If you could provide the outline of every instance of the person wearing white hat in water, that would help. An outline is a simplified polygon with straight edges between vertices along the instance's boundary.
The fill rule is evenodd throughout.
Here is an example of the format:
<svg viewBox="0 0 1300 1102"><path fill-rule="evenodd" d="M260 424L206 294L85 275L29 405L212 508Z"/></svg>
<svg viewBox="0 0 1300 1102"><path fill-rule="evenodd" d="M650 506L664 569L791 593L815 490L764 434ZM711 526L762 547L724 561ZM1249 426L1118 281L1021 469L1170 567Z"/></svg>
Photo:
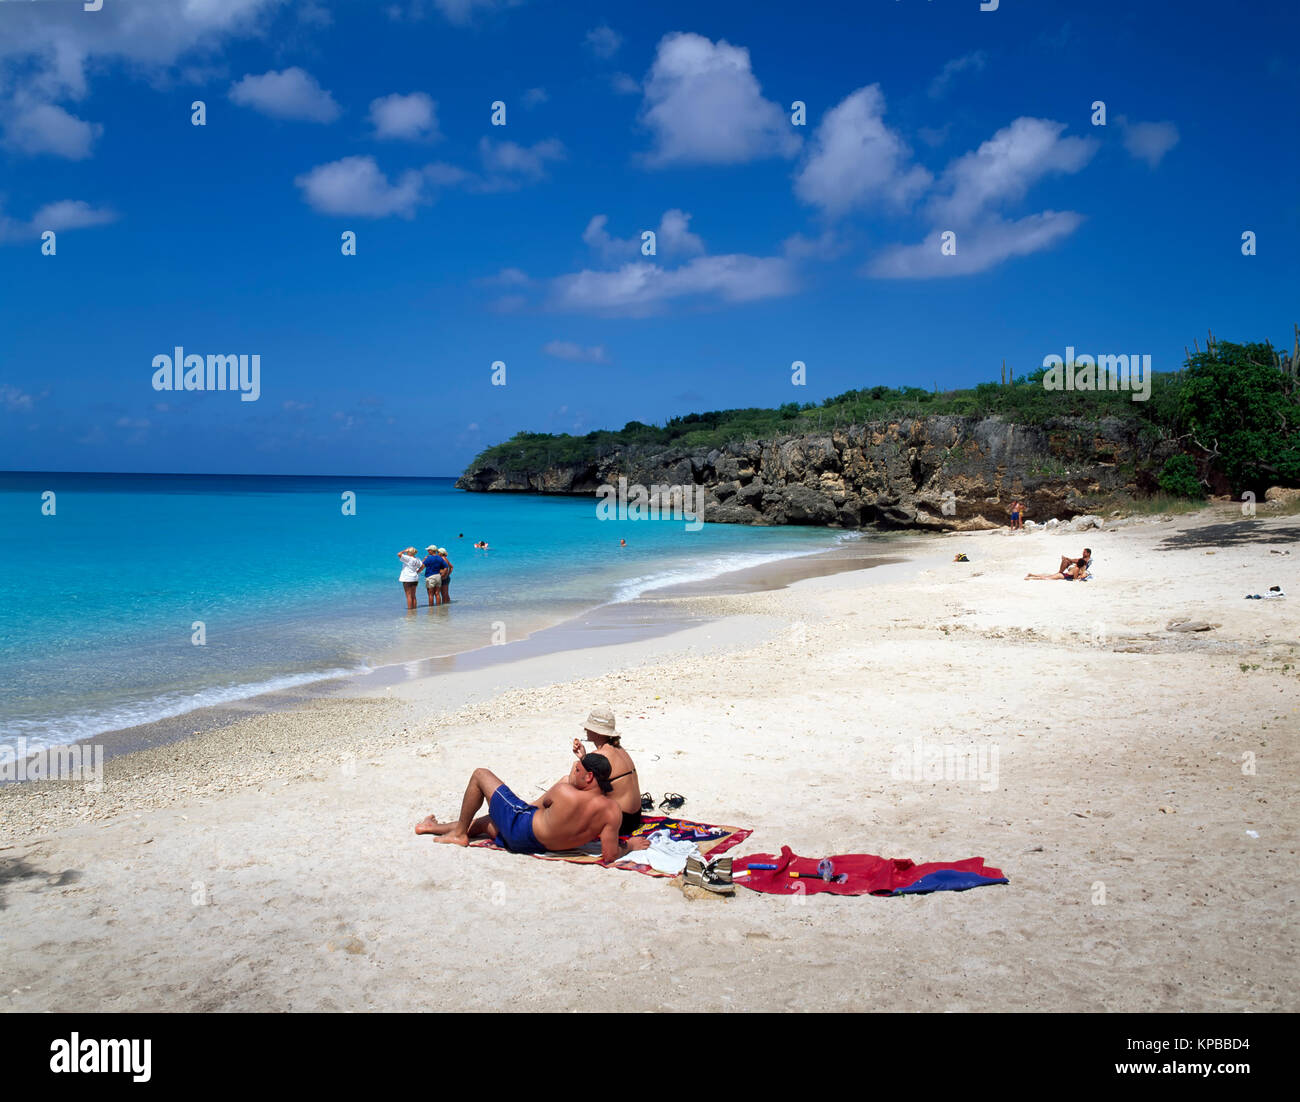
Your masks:
<svg viewBox="0 0 1300 1102"><path fill-rule="evenodd" d="M412 545L397 554L402 564L402 568L399 578L404 588L408 610L414 610L416 606L416 588L422 566L421 560L417 556L416 548Z"/></svg>
<svg viewBox="0 0 1300 1102"><path fill-rule="evenodd" d="M441 569L447 565L447 561L443 558L435 544L431 544L426 548L427 553L423 563L427 593L428 605L432 606L436 603L441 603L442 585Z"/></svg>
<svg viewBox="0 0 1300 1102"><path fill-rule="evenodd" d="M623 812L619 835L628 835L642 824L642 810L639 780L635 766L629 754L620 745L621 739L616 730L614 713L608 705L598 705L592 709L584 725L586 740L594 744L593 753L605 756L610 760L612 789L610 796ZM581 759L585 752L581 739L575 738L572 747L575 756Z"/></svg>
<svg viewBox="0 0 1300 1102"><path fill-rule="evenodd" d="M441 597L443 603L450 603L449 588L450 574L454 568L445 548L439 547L436 552L445 562L445 567L441 574Z"/></svg>

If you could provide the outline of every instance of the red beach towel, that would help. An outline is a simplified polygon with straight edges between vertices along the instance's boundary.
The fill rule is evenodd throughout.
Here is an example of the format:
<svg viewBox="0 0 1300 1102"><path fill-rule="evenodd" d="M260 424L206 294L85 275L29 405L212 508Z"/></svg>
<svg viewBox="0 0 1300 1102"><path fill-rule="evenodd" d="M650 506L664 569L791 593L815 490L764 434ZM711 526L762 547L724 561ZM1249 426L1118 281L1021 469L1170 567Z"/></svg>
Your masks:
<svg viewBox="0 0 1300 1102"><path fill-rule="evenodd" d="M1000 870L985 865L982 856L959 861L916 864L908 859L889 859L867 854L836 855L829 858L835 875L848 874L844 883L827 882L817 877L819 859L799 856L783 846L780 855L756 854L733 858L734 883L758 892L788 895L796 893L811 894L826 892L841 895L897 895L949 890L958 891L980 886L1009 883ZM753 870L747 876L735 875L754 864L776 864L776 870ZM812 874L812 878L790 876L791 871Z"/></svg>

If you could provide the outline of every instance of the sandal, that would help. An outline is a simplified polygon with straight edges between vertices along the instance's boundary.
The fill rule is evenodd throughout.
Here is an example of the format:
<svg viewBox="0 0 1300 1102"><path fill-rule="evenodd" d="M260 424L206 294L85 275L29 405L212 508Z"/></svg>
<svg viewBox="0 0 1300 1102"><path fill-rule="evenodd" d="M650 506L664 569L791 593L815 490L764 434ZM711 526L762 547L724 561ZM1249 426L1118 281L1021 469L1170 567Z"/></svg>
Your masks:
<svg viewBox="0 0 1300 1102"><path fill-rule="evenodd" d="M678 809L683 806L686 801L685 797L679 794L678 793L665 793L664 798L658 805L659 809L672 811Z"/></svg>
<svg viewBox="0 0 1300 1102"><path fill-rule="evenodd" d="M653 811L655 806L653 797L648 791L641 794L641 811L646 812Z"/></svg>

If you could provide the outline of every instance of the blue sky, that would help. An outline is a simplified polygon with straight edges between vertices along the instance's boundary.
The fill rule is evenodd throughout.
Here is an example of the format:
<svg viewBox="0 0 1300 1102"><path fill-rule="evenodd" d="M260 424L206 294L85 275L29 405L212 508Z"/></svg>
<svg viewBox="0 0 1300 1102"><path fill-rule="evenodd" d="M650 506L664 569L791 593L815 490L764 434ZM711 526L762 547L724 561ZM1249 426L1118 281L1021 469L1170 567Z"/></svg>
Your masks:
<svg viewBox="0 0 1300 1102"><path fill-rule="evenodd" d="M701 410L815 400L866 384L959 387L998 377L1003 357L1018 374L1066 352L1151 354L1157 371L1176 368L1193 336L1292 343L1300 247L1294 11L1259 2L1148 5L1007 0L984 12L978 0L865 0L852 4L641 4L482 0L328 4L264 0L107 0L96 13L68 0L0 0L0 469L447 475L516 430L581 432ZM180 344L188 353L260 355L260 395L155 391L153 359ZM807 363L807 386L791 386L792 361ZM656 256L641 255L642 231L656 231ZM357 255L342 256L340 234L357 233ZM1257 256L1241 255L1245 230L1257 234ZM206 126L191 125L193 101L206 103ZM506 363L506 386L492 386L492 362ZM41 255L45 229L56 231L56 255ZM492 102L506 104L506 125L491 125ZM806 126L792 125L793 102L806 103ZM956 234L956 255L941 253L942 232ZM1092 125L1096 100L1106 103L1107 126Z"/></svg>

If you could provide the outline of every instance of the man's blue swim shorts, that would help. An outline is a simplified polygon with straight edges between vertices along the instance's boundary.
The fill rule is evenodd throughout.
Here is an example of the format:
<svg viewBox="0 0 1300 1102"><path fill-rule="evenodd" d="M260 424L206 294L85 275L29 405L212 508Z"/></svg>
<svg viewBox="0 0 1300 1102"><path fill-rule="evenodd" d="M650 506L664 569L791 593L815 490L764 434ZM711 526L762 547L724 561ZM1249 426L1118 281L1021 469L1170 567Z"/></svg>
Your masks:
<svg viewBox="0 0 1300 1102"><path fill-rule="evenodd" d="M497 841L512 853L538 854L546 852L546 848L537 841L532 829L532 819L538 809L517 797L505 784L501 784L490 798L488 809L489 815L498 832Z"/></svg>

